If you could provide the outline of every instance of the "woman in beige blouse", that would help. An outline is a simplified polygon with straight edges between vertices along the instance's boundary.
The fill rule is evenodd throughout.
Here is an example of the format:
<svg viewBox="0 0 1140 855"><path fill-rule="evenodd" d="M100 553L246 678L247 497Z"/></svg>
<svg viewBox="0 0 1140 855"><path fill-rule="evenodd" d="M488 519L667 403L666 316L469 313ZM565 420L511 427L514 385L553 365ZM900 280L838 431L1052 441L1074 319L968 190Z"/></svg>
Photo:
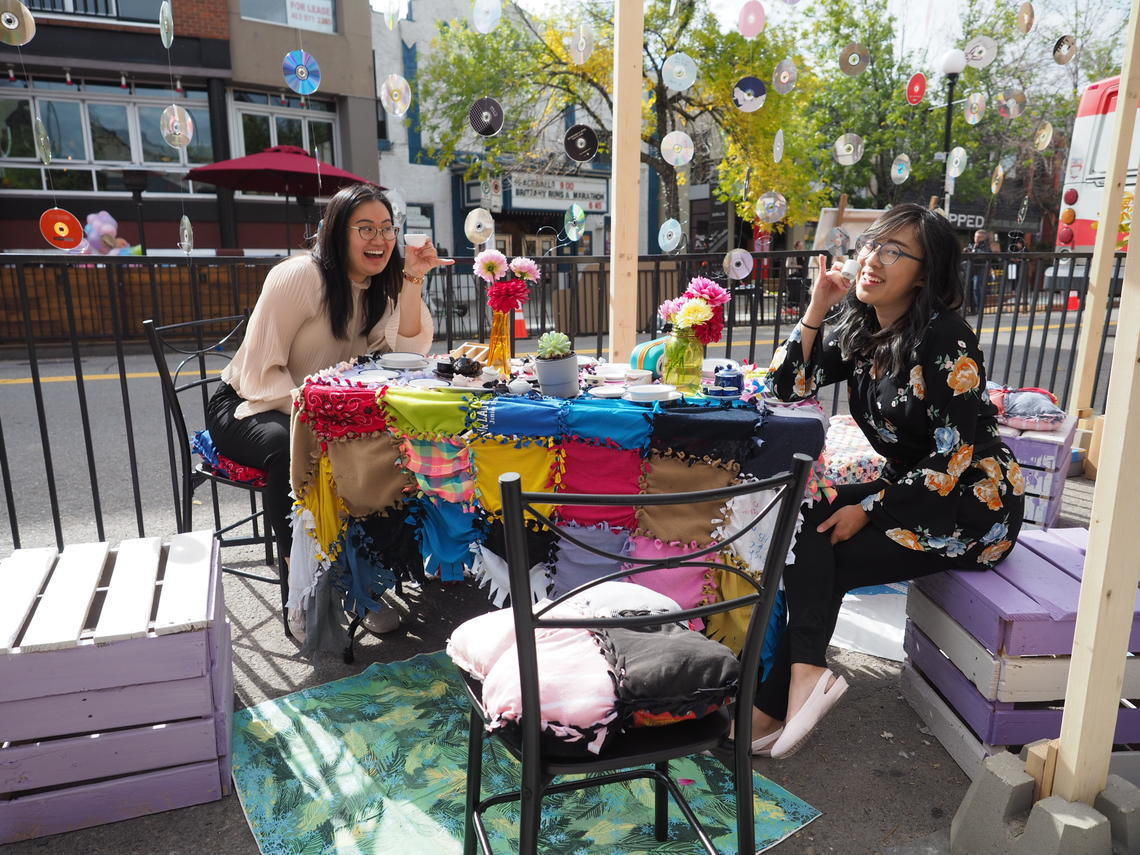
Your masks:
<svg viewBox="0 0 1140 855"><path fill-rule="evenodd" d="M233 460L268 472L264 500L281 555L288 556L291 550L290 445L289 432L292 389L300 386L307 375L368 351L428 351L433 337L433 322L421 296L426 274L433 268L454 264L452 259L441 259L430 241L420 248L407 247L407 256L402 259L397 243L398 231L389 201L376 186L359 184L343 188L329 201L311 253L292 257L275 266L267 276L250 320L244 342L222 375L222 384L210 401L205 420L217 451Z"/></svg>

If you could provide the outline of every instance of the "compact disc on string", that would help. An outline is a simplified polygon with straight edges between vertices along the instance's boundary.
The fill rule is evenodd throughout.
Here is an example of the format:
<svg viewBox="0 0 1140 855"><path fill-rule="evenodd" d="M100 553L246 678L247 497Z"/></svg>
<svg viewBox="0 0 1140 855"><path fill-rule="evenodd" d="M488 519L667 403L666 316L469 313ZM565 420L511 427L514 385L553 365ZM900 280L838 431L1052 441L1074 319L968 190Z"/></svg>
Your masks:
<svg viewBox="0 0 1140 855"><path fill-rule="evenodd" d="M675 219L671 218L662 223L658 235L658 243L661 250L665 252L670 252L676 249L679 245L683 236L681 224Z"/></svg>
<svg viewBox="0 0 1140 855"><path fill-rule="evenodd" d="M784 218L787 212L787 201L783 195L775 191L769 191L760 196L755 206L755 211L759 219L766 223L774 223Z"/></svg>
<svg viewBox="0 0 1140 855"><path fill-rule="evenodd" d="M956 178L962 175L966 167L968 160L968 156L966 151L962 146L957 146L950 151L947 169L948 174L952 177Z"/></svg>
<svg viewBox="0 0 1140 855"><path fill-rule="evenodd" d="M984 114L986 106L986 95L980 92L970 93L966 100L966 105L964 109L966 122L971 125L975 125L979 123Z"/></svg>
<svg viewBox="0 0 1140 855"><path fill-rule="evenodd" d="M737 81L733 90L733 98L735 106L744 113L756 112L763 104L766 96L766 88L764 82L753 76L746 76Z"/></svg>
<svg viewBox="0 0 1140 855"><path fill-rule="evenodd" d="M757 0L749 0L742 6L738 20L738 29L742 36L747 39L755 38L764 30L766 23L766 15L763 5Z"/></svg>
<svg viewBox="0 0 1140 855"><path fill-rule="evenodd" d="M662 73L666 86L670 89L683 92L695 83L697 75L697 67L695 61L687 54L679 52L671 55L663 62Z"/></svg>
<svg viewBox="0 0 1140 855"><path fill-rule="evenodd" d="M1033 140L1036 151L1043 151L1050 146L1053 136L1053 127L1049 121L1044 121L1035 132Z"/></svg>
<svg viewBox="0 0 1140 855"><path fill-rule="evenodd" d="M179 235L178 246L188 255L193 251L194 245L194 234L191 222L187 215L182 215L179 224Z"/></svg>
<svg viewBox="0 0 1140 855"><path fill-rule="evenodd" d="M1059 38L1056 42L1053 48L1053 58L1056 63L1062 65L1068 64L1075 55L1077 46L1075 37L1071 35L1066 35Z"/></svg>
<svg viewBox="0 0 1140 855"><path fill-rule="evenodd" d="M472 244L481 244L489 240L494 231L494 222L490 213L485 209L480 207L473 210L465 217L464 234Z"/></svg>
<svg viewBox="0 0 1140 855"><path fill-rule="evenodd" d="M906 181L911 173L911 160L907 154L899 154L893 161L891 166L890 175L892 182L896 185L900 185Z"/></svg>
<svg viewBox="0 0 1140 855"><path fill-rule="evenodd" d="M578 241L583 235L585 231L586 215L583 209L578 204L572 204L565 210L563 221L563 228L567 238L572 241Z"/></svg>
<svg viewBox="0 0 1140 855"><path fill-rule="evenodd" d="M163 110L160 119L161 135L168 145L177 148L184 148L189 145L193 138L194 132L194 123L192 117L183 107L176 105L170 105Z"/></svg>
<svg viewBox="0 0 1140 855"><path fill-rule="evenodd" d="M45 125L39 115L36 115L33 122L35 147L38 157L45 166L50 165L52 158L52 149L51 140Z"/></svg>
<svg viewBox="0 0 1140 855"><path fill-rule="evenodd" d="M691 138L688 134L682 131L672 131L663 138L660 147L661 155L664 160L674 166L681 166L690 162L694 156L695 147Z"/></svg>
<svg viewBox="0 0 1140 855"><path fill-rule="evenodd" d="M568 157L577 162L587 162L596 156L599 144L597 134L592 127L582 124L576 124L567 130L564 136L564 149Z"/></svg>
<svg viewBox="0 0 1140 855"><path fill-rule="evenodd" d="M990 185L992 194L996 195L1000 190L1004 181L1005 173L1001 164L996 164L991 174L991 181Z"/></svg>
<svg viewBox="0 0 1140 855"><path fill-rule="evenodd" d="M776 66L773 73L772 87L778 94L785 95L790 93L797 83L798 77L798 70L793 60L789 58L781 61Z"/></svg>
<svg viewBox="0 0 1140 855"><path fill-rule="evenodd" d="M864 141L860 135L852 133L846 133L837 138L833 145L833 156L837 163L844 166L852 166L860 160L864 151Z"/></svg>
<svg viewBox="0 0 1140 855"><path fill-rule="evenodd" d="M321 71L317 60L308 52L301 50L294 50L287 53L283 58L282 67L283 76L286 84L289 88L301 95L308 95L316 92L320 85L321 79Z"/></svg>
<svg viewBox="0 0 1140 855"><path fill-rule="evenodd" d="M579 65L584 64L592 53L595 45L595 34L588 24L583 22L579 24L567 39L568 52L573 62Z"/></svg>
<svg viewBox="0 0 1140 855"><path fill-rule="evenodd" d="M501 104L495 99L491 97L483 97L475 101L471 106L469 112L469 121L474 131L481 136L493 136L501 130L504 122L504 113Z"/></svg>
<svg viewBox="0 0 1140 855"><path fill-rule="evenodd" d="M722 264L725 273L728 278L735 280L741 280L748 276L754 268L754 260L751 254L740 248L736 248L729 251L724 257Z"/></svg>
<svg viewBox="0 0 1140 855"><path fill-rule="evenodd" d="M1029 203L1029 197L1027 194L1023 199L1019 208L1017 216L1017 220L1018 224L1023 224L1027 216Z"/></svg>
<svg viewBox="0 0 1140 855"><path fill-rule="evenodd" d="M981 35L973 38L965 45L964 50L967 65L977 69L983 69L990 65L996 57L997 51L997 42L988 36Z"/></svg>
<svg viewBox="0 0 1140 855"><path fill-rule="evenodd" d="M84 230L76 216L64 209L55 207L45 210L41 215L39 221L40 233L48 244L56 248L69 250L77 248L84 241Z"/></svg>
<svg viewBox="0 0 1140 855"><path fill-rule="evenodd" d="M1024 92L1020 89L1008 88L999 93L996 99L998 112L1002 117L1011 119L1021 115L1026 106L1027 100Z"/></svg>
<svg viewBox="0 0 1140 855"><path fill-rule="evenodd" d="M392 212L393 221L395 226L401 226L406 219L407 205L405 199L399 191L392 189L384 190L384 194L387 199Z"/></svg>
<svg viewBox="0 0 1140 855"><path fill-rule="evenodd" d="M836 226L829 231L823 248L829 250L833 256L838 255L846 255L850 241L850 236L841 228Z"/></svg>
<svg viewBox="0 0 1140 855"><path fill-rule="evenodd" d="M27 44L34 37L36 30L35 20L31 13L20 0L0 0L0 42L13 46L21 46Z"/></svg>
<svg viewBox="0 0 1140 855"><path fill-rule="evenodd" d="M173 18L171 4L168 0L163 0L160 6L159 13L159 22L160 38L165 49L170 49L173 41L174 33Z"/></svg>
<svg viewBox="0 0 1140 855"><path fill-rule="evenodd" d="M840 70L849 76L857 76L866 70L870 63L870 54L866 47L856 43L851 43L842 50L840 56Z"/></svg>
<svg viewBox="0 0 1140 855"><path fill-rule="evenodd" d="M410 87L407 80L398 74L392 73L387 76L380 88L380 98L385 111L395 116L403 116L410 107L411 101Z"/></svg>
<svg viewBox="0 0 1140 855"><path fill-rule="evenodd" d="M474 29L481 34L488 34L496 28L501 18L501 0L475 0L472 18Z"/></svg>
<svg viewBox="0 0 1140 855"><path fill-rule="evenodd" d="M1035 18L1035 11L1032 2L1022 2L1018 9L1016 23L1018 29L1024 34L1029 33L1034 26Z"/></svg>
<svg viewBox="0 0 1140 855"><path fill-rule="evenodd" d="M778 163L782 160L784 153L784 134L782 129L778 129L775 135L773 143L773 162Z"/></svg>
<svg viewBox="0 0 1140 855"><path fill-rule="evenodd" d="M925 75L920 72L913 74L908 83L906 97L908 102L912 105L918 105L924 98L927 86L927 81Z"/></svg>

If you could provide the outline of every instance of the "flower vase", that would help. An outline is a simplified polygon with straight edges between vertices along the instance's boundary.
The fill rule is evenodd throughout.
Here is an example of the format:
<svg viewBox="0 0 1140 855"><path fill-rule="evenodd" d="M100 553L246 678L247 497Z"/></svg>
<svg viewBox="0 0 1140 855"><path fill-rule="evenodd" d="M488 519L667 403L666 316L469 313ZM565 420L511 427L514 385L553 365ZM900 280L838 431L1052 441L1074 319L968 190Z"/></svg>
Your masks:
<svg viewBox="0 0 1140 855"><path fill-rule="evenodd" d="M701 383L704 355L704 346L697 338L692 329L685 328L675 329L670 334L664 345L664 351L659 364L664 383L672 385L685 394L695 394L699 392Z"/></svg>
<svg viewBox="0 0 1140 855"><path fill-rule="evenodd" d="M512 316L510 312L493 311L489 350L486 360L485 366L496 369L503 376L509 378L511 371L510 363L511 355L511 330Z"/></svg>

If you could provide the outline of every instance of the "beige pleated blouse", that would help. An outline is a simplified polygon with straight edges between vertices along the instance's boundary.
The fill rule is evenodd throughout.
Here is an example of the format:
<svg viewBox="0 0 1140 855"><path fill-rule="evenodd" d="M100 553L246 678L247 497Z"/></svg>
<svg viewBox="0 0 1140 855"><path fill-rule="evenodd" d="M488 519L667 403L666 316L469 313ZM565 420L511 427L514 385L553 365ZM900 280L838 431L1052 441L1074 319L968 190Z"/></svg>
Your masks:
<svg viewBox="0 0 1140 855"><path fill-rule="evenodd" d="M323 286L319 267L309 254L303 254L279 263L267 275L250 320L244 341L228 366L222 371L221 378L246 400L236 408L235 417L241 419L256 413L275 409L287 414L291 411L292 390L301 386L306 376L360 354L379 350L427 353L433 340L433 323L427 307L421 302L421 333L413 338L399 335L399 306L390 302L380 319L366 335L359 332L364 316L364 296L370 282L352 283L352 310L347 324L348 338L339 340L332 335L328 313L323 300Z"/></svg>

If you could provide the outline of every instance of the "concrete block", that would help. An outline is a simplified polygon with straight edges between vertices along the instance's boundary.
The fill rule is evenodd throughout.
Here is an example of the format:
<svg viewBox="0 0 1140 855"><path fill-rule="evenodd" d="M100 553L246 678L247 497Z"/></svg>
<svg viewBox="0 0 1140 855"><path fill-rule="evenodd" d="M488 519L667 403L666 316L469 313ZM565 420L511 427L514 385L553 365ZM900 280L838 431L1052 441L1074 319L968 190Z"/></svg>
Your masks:
<svg viewBox="0 0 1140 855"><path fill-rule="evenodd" d="M1108 819L1101 813L1083 802L1069 802L1059 796L1051 796L1036 803L1031 811L1023 833L1012 848L1005 850L1016 855L1106 855L1112 851L1112 835Z"/></svg>
<svg viewBox="0 0 1140 855"><path fill-rule="evenodd" d="M1025 821L1033 803L1034 779L1025 771L1024 762L1015 755L1005 752L985 759L981 770L973 781L951 824L951 855L1003 855L1010 852L1014 840L1022 833Z"/></svg>
<svg viewBox="0 0 1140 855"><path fill-rule="evenodd" d="M1109 774L1106 787L1097 797L1093 807L1106 817L1111 827L1113 841L1118 851L1125 853L1140 852L1140 787L1117 775Z"/></svg>

